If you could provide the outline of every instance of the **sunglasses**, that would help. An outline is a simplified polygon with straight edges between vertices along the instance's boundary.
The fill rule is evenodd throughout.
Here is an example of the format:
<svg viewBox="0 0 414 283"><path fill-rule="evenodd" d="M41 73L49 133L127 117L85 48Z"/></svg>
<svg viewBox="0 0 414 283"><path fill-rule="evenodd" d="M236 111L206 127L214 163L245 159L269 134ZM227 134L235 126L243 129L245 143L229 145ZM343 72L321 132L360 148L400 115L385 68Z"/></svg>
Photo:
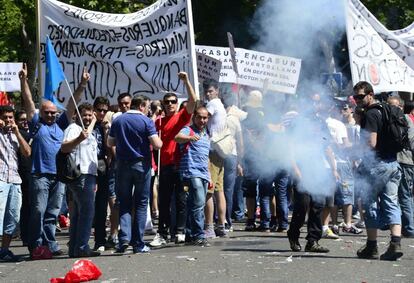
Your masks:
<svg viewBox="0 0 414 283"><path fill-rule="evenodd" d="M55 111L44 111L45 114L47 115L51 114L49 115L56 115L57 112Z"/></svg>
<svg viewBox="0 0 414 283"><path fill-rule="evenodd" d="M176 100L164 100L164 104L168 105L171 104L177 104L178 101Z"/></svg>
<svg viewBox="0 0 414 283"><path fill-rule="evenodd" d="M353 95L354 100L360 100L365 99L363 98L367 95L358 94L357 95Z"/></svg>
<svg viewBox="0 0 414 283"><path fill-rule="evenodd" d="M108 111L108 109L96 109L96 112L102 112L107 113Z"/></svg>

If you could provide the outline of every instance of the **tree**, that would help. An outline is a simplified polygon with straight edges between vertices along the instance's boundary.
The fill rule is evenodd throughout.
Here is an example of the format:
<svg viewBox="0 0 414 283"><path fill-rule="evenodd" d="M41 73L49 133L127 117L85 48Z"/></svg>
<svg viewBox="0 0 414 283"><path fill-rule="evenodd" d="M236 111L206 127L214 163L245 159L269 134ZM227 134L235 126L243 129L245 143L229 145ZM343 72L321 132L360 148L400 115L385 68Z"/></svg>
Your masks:
<svg viewBox="0 0 414 283"><path fill-rule="evenodd" d="M364 5L389 29L393 30L405 28L409 25L414 22L414 1L408 0L386 0L388 1L380 0L361 0Z"/></svg>

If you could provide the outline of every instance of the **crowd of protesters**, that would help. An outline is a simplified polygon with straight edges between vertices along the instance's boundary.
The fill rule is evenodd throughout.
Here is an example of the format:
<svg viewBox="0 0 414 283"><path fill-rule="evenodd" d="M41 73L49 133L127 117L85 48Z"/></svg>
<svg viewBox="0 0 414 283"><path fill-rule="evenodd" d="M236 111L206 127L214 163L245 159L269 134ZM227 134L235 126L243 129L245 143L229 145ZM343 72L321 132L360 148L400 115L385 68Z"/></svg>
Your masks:
<svg viewBox="0 0 414 283"><path fill-rule="evenodd" d="M187 99L180 108L177 93L167 92L161 101L152 101L145 95L119 94L117 106L111 105L106 97L96 97L93 104L78 103L91 75L84 71L81 80L65 110L59 113L56 105L46 100L36 110L27 80L27 70L25 65L19 74L22 88L23 109L16 112L12 107L2 107L0 113L0 230L2 237L0 261L20 261L9 248L12 239L18 230L23 244L28 247L31 260L48 259L66 254L56 240L56 230L69 226L68 257L93 257L111 249L123 254L131 246L134 253L142 253L174 243L208 247L212 238L229 236L233 229L233 221L245 221L245 231L277 232L286 235L292 251L302 251L299 235L308 213L305 251L319 253L330 252L318 242L321 238L338 239L341 233L359 234L366 228L367 242L357 253L358 258L378 258L377 229L389 229L391 234L390 244L380 258L384 260L396 260L402 256L401 237L414 237L413 192L414 163L411 150L396 151L388 146L384 132L385 123L371 85L366 82L357 82L351 99L345 103L334 102L325 95L315 94L302 101L287 100L274 108L264 105L265 94L258 90L250 90L241 104L237 95L221 95L218 82L208 80L203 83L204 94L199 101L186 73L177 74L187 90ZM72 155L81 175L71 182L64 184L57 179L56 157L59 152ZM404 109L409 127L409 138L413 139L414 119L414 105L411 101L404 105L400 97L390 97L387 103ZM223 139L232 141L231 152L224 154L219 148ZM146 233L156 236L149 242L143 241ZM92 229L94 233L94 247L89 246ZM289 224L289 210L293 216ZM338 215L343 215L343 221L338 220ZM152 228L157 219L157 230Z"/></svg>

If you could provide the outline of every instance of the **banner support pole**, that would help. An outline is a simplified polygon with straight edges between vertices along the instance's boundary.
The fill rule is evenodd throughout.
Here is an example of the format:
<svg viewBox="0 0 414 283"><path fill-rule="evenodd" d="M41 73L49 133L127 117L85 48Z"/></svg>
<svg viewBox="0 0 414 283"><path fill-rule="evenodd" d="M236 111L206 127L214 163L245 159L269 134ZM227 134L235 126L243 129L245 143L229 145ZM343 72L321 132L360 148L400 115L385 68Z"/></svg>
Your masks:
<svg viewBox="0 0 414 283"><path fill-rule="evenodd" d="M193 87L196 94L196 96L198 100L200 99L199 90L199 85L197 71L197 60L195 46L194 31L193 22L192 11L192 7L191 0L185 0L187 9L188 21L189 34L190 40L189 39L190 57L191 55L190 62L191 68L190 79L193 78Z"/></svg>
<svg viewBox="0 0 414 283"><path fill-rule="evenodd" d="M43 96L42 81L42 73L41 52L41 40L40 35L41 23L40 16L41 12L40 7L40 1L42 0L36 0L36 20L37 24L36 31L36 38L37 44L36 42L37 48L37 65L38 73L37 71L38 87L38 94L40 99L40 101Z"/></svg>

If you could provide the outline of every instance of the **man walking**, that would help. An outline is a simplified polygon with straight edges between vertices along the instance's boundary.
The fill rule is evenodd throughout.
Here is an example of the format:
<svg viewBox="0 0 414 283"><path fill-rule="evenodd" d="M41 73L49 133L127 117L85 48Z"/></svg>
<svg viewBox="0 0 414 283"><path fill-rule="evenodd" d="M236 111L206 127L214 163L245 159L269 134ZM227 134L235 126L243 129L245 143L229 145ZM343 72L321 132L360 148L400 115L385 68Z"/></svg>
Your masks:
<svg viewBox="0 0 414 283"><path fill-rule="evenodd" d="M364 81L360 81L353 87L354 93L353 97L358 105L365 109L361 124L362 131L361 136L362 146L367 145L370 150L367 150L362 162L358 169L360 176L365 178L366 184L363 203L365 207L365 222L367 230L367 240L366 244L356 252L359 258L369 259L378 257L378 252L377 239L378 229L386 227L391 231L391 241L386 252L380 256L380 260L396 260L402 256L401 245L401 210L398 203L398 188L401 178L401 170L397 161L397 151L389 146L389 138L386 134L385 130L387 121L383 117L384 114L377 108L378 102L375 100L372 85Z"/></svg>

